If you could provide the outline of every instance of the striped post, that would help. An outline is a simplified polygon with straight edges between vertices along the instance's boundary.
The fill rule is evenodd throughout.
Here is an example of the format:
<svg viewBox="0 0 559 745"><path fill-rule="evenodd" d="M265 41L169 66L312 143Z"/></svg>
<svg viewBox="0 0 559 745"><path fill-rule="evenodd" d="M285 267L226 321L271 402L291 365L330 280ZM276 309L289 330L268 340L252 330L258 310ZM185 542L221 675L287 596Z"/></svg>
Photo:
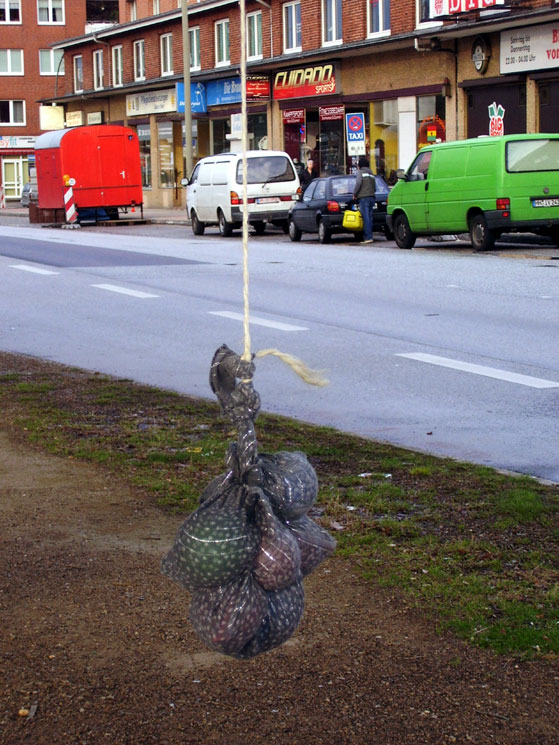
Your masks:
<svg viewBox="0 0 559 745"><path fill-rule="evenodd" d="M0 209L5 209L6 207L6 203L5 198L4 189L2 185L0 185Z"/></svg>
<svg viewBox="0 0 559 745"><path fill-rule="evenodd" d="M66 221L69 225L73 225L77 224L77 220L78 216L74 201L73 190L71 186L65 188L64 195L65 211Z"/></svg>

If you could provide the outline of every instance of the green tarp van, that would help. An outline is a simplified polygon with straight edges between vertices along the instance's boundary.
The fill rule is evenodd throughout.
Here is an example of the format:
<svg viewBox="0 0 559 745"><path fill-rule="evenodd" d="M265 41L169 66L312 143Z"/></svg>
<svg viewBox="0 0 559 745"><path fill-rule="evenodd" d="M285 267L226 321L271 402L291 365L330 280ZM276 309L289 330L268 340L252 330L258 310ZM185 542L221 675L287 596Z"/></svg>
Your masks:
<svg viewBox="0 0 559 745"><path fill-rule="evenodd" d="M399 172L399 180L389 195L387 225L393 232L399 248L412 248L417 236L469 233L475 250L489 250L502 232L531 232L551 236L559 246L559 134L518 134L498 137L488 137L436 144L423 148L405 173Z"/></svg>

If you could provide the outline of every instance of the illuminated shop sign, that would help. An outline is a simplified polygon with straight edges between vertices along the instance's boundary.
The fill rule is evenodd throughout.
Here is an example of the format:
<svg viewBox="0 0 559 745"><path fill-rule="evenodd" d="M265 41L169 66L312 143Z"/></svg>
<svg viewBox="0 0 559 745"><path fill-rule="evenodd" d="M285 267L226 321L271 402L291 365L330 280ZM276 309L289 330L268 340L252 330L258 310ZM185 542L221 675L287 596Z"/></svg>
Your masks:
<svg viewBox="0 0 559 745"><path fill-rule="evenodd" d="M211 80L207 82L207 105L211 106L240 103L242 96L241 80L239 76L235 78ZM246 95L247 101L251 101L266 100L270 98L270 82L268 77L264 76L248 75L246 79Z"/></svg>
<svg viewBox="0 0 559 745"><path fill-rule="evenodd" d="M316 66L279 71L275 74L273 96L275 100L311 96L319 96L337 93L337 84L334 64L325 64Z"/></svg>
<svg viewBox="0 0 559 745"><path fill-rule="evenodd" d="M345 108L343 105L337 105L335 106L323 106L319 107L319 121L327 121L344 120Z"/></svg>
<svg viewBox="0 0 559 745"><path fill-rule="evenodd" d="M479 10L483 10L492 8L496 6L503 6L509 4L504 0L429 0L429 17L434 18Z"/></svg>
<svg viewBox="0 0 559 745"><path fill-rule="evenodd" d="M283 124L305 124L305 109L286 109L282 111Z"/></svg>

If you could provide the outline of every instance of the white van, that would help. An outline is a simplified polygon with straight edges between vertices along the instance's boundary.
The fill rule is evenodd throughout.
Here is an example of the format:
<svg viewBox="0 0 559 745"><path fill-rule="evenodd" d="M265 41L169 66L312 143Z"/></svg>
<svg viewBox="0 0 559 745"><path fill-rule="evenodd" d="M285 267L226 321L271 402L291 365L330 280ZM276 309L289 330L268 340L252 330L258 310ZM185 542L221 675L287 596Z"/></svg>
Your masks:
<svg viewBox="0 0 559 745"><path fill-rule="evenodd" d="M197 163L188 182L186 208L195 235L203 235L206 225L217 224L222 236L230 236L233 230L242 226L243 194L242 153L224 153L219 155L205 157ZM267 222L283 227L287 233L289 212L300 191L299 178L290 156L283 151L247 151L247 198L248 220L257 233L264 233Z"/></svg>

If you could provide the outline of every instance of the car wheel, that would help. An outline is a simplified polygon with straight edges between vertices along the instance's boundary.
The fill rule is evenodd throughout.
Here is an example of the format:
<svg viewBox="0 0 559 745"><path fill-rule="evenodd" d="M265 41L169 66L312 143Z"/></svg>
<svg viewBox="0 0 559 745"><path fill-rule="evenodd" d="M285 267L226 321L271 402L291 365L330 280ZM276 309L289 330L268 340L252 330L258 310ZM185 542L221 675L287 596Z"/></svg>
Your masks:
<svg viewBox="0 0 559 745"><path fill-rule="evenodd" d="M494 245L496 236L495 232L489 229L485 218L483 214L477 214L470 219L469 224L469 231L472 244L475 251L483 251L490 250Z"/></svg>
<svg viewBox="0 0 559 745"><path fill-rule="evenodd" d="M198 218L194 209L191 212L191 225L194 235L203 235L205 231L205 223L201 222Z"/></svg>
<svg viewBox="0 0 559 745"><path fill-rule="evenodd" d="M318 224L318 239L321 244L326 244L330 242L332 234L325 224L323 220L320 220Z"/></svg>
<svg viewBox="0 0 559 745"><path fill-rule="evenodd" d="M233 225L226 220L225 216L221 210L219 210L218 215L218 226L220 234L224 237L230 237L233 231Z"/></svg>
<svg viewBox="0 0 559 745"><path fill-rule="evenodd" d="M393 231L389 229L387 225L384 225L383 229L384 235L387 240L394 240L394 235Z"/></svg>
<svg viewBox="0 0 559 745"><path fill-rule="evenodd" d="M396 216L394 223L394 238L399 248L404 249L412 249L416 240L416 235L411 230L408 219L405 214L401 213Z"/></svg>
<svg viewBox="0 0 559 745"><path fill-rule="evenodd" d="M252 226L254 230L257 235L263 235L266 229L266 223L263 221L259 221L257 222L252 223Z"/></svg>
<svg viewBox="0 0 559 745"><path fill-rule="evenodd" d="M288 233L291 241L296 242L300 241L302 236L302 232L295 224L291 219L288 226Z"/></svg>

